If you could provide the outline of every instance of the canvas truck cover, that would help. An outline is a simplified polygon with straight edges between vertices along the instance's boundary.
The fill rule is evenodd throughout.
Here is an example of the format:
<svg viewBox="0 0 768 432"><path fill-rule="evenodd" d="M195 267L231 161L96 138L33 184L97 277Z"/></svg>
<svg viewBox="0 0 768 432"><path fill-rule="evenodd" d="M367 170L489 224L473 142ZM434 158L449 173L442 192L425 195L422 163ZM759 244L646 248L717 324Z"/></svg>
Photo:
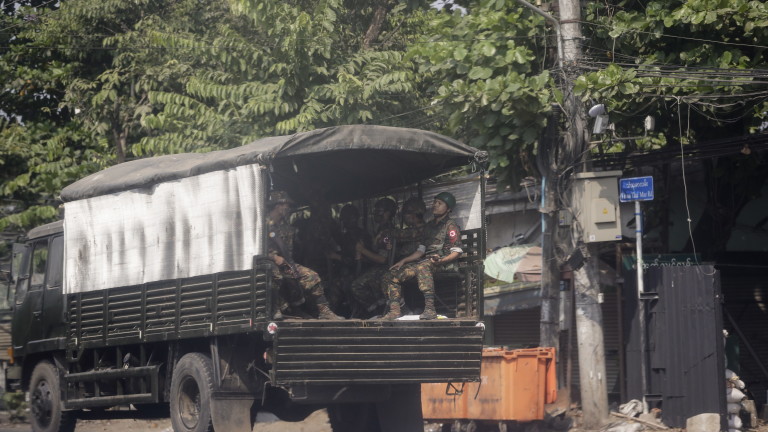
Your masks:
<svg viewBox="0 0 768 432"><path fill-rule="evenodd" d="M169 155L126 162L93 174L63 189L61 196L65 203L65 293L76 293L251 268L253 256L264 253L262 216L270 181L274 189L286 190L298 202L307 202L320 193L328 202L340 202L362 198L422 180L474 161L484 162L486 154L450 138L422 130L360 125L334 127L286 136L264 138L240 147L215 152Z"/></svg>

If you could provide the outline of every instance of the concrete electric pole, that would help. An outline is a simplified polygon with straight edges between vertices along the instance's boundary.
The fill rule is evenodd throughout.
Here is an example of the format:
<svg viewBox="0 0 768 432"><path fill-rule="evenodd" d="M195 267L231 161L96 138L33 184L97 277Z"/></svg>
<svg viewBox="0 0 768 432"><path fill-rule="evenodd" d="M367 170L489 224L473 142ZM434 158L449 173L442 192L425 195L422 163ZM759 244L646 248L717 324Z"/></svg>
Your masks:
<svg viewBox="0 0 768 432"><path fill-rule="evenodd" d="M608 407L602 313L598 300L599 284L597 265L597 249L593 246L586 246L582 243L581 231L572 231L572 242L575 250L580 247L585 257L584 264L574 272L574 281L581 401L583 417L583 429L598 429L606 423L609 415ZM581 9L580 0L559 0L560 29L563 40L564 102L564 110L566 114L567 132L564 137L569 161L576 167L584 167L582 160L586 146L586 114L584 106L573 94L573 85L578 70L577 66L581 58Z"/></svg>

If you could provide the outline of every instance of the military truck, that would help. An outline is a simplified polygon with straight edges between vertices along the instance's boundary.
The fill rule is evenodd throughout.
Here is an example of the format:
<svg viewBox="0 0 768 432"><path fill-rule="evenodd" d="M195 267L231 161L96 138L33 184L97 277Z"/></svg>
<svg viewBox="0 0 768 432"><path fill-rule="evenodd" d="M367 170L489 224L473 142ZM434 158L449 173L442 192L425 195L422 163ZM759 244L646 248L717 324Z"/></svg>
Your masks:
<svg viewBox="0 0 768 432"><path fill-rule="evenodd" d="M30 230L25 243L14 245L12 341L14 365L8 376L16 379L28 395L33 431L73 431L81 413L130 404L139 412L169 410L174 431L252 431L254 415L264 409L287 421L299 421L318 408L327 408L334 431L422 431L420 383L461 383L479 380L484 326L482 322L482 263L485 241L483 206L485 154L445 136L419 130L374 126L340 126L291 135L266 138L230 150L161 156L122 163L75 182L62 190L63 220ZM431 178L462 167L474 170L475 196L460 200L456 215L462 221L465 251L454 274L436 274L438 310L445 320L362 320L274 319L279 300L266 247L265 214L270 190L285 190L300 204L308 202L311 190L333 203L369 200L385 195L426 193Z"/></svg>

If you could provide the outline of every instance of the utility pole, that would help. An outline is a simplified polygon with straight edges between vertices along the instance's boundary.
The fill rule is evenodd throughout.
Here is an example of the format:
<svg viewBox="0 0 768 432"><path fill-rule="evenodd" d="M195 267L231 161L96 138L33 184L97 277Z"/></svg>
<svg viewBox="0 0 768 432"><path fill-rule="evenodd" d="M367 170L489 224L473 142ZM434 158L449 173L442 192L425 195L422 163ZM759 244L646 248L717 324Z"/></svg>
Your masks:
<svg viewBox="0 0 768 432"><path fill-rule="evenodd" d="M582 427L586 429L598 429L606 423L609 415L608 408L602 312L598 302L599 286L596 247L582 245L581 231L576 230L572 232L572 244L575 250L580 248L585 256L584 265L574 271L574 281L580 384L583 421ZM563 40L563 71L565 75L564 94L564 109L566 114L567 132L564 138L568 161L581 168L586 141L586 114L583 104L573 95L573 84L581 56L580 42L582 38L580 25L581 19L581 7L580 0L559 0L560 29Z"/></svg>

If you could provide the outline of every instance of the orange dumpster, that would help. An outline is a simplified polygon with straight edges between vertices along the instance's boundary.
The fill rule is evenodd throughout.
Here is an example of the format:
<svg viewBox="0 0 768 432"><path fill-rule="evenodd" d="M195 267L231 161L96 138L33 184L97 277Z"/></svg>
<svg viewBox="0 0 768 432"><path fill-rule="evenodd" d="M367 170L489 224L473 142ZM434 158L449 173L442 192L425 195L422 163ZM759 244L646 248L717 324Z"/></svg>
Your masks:
<svg viewBox="0 0 768 432"><path fill-rule="evenodd" d="M544 404L555 402L557 386L555 371L555 348L541 348L510 350L495 348L483 349L480 382L466 384L463 389L457 384L422 384L422 407L424 419L437 421L456 420L528 421L544 419Z"/></svg>

